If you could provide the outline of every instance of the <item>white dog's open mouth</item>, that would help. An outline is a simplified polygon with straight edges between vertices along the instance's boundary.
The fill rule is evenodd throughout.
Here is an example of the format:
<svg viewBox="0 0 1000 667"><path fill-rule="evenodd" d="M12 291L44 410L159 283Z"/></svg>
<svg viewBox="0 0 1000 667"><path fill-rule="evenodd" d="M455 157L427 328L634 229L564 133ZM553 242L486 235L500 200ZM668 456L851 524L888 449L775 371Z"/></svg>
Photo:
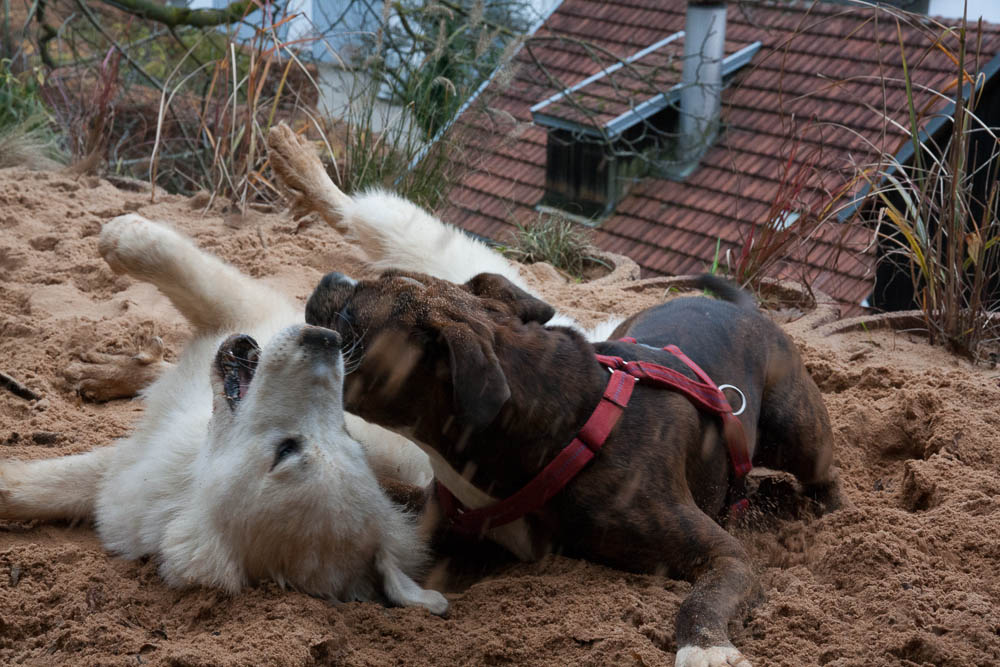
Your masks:
<svg viewBox="0 0 1000 667"><path fill-rule="evenodd" d="M234 334L226 339L220 346L215 360L216 368L220 375L227 401L231 409L235 409L237 403L245 397L258 365L260 354L260 348L256 341L250 336L245 334Z"/></svg>

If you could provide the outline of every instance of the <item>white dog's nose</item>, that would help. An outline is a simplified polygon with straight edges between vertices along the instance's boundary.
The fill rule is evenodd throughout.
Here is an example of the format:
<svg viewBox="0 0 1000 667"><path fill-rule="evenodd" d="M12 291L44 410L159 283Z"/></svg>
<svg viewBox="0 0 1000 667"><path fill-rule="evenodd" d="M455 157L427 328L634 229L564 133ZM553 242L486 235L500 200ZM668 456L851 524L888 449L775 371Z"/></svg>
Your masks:
<svg viewBox="0 0 1000 667"><path fill-rule="evenodd" d="M339 350L341 346L342 342L341 336L335 331L321 327L308 325L303 327L299 342L304 347L316 349L331 350Z"/></svg>

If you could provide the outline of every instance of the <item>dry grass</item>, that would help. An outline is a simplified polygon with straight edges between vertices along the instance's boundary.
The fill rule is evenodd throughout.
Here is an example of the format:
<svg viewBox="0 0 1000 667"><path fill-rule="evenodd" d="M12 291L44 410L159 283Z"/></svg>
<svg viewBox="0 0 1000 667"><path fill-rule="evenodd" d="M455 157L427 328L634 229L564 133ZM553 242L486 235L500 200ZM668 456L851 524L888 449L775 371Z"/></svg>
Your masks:
<svg viewBox="0 0 1000 667"><path fill-rule="evenodd" d="M435 208L447 189L453 160L449 159L450 142L440 141L427 152L427 137L421 127L401 121L385 124L379 117L379 80L359 78L349 111L333 120L316 104L321 97L317 66L307 59L318 46L326 46L335 60L339 57L319 37L289 38L290 14L258 12L251 19L229 29L167 28L97 3L47 3L45 21L61 25L58 35L46 44L45 53L58 67L49 71L39 65L39 98L47 115L42 124L52 127L72 160L107 173L147 180L168 191L189 195L202 191L237 208L278 206L281 199L271 180L263 137L280 120L316 140L337 181L350 190L379 186L393 188L428 208ZM33 54L20 59L39 61L37 43Z"/></svg>
<svg viewBox="0 0 1000 667"><path fill-rule="evenodd" d="M596 251L592 241L592 233L587 229L569 220L556 215L540 213L535 221L527 225L515 223L516 229L511 232L511 244L502 248L505 255L524 263L546 262L577 280L584 276L587 266L606 264L595 255Z"/></svg>
<svg viewBox="0 0 1000 667"><path fill-rule="evenodd" d="M884 154L879 162L863 172L870 184L869 209L876 211L880 237L888 249L885 260L893 263L910 278L932 342L943 345L973 360L981 360L993 353L1000 338L1000 257L1000 221L998 217L998 173L1000 153L996 132L976 114L984 88L983 76L975 77L965 68L972 48L966 23L954 30L943 28L938 42L956 64L955 79L948 88L953 105L950 126L941 139L920 142L918 130L929 121L929 113L915 104L910 70L905 69L909 106L908 128L914 156L904 164L894 155ZM937 99L949 99L947 92L936 92Z"/></svg>

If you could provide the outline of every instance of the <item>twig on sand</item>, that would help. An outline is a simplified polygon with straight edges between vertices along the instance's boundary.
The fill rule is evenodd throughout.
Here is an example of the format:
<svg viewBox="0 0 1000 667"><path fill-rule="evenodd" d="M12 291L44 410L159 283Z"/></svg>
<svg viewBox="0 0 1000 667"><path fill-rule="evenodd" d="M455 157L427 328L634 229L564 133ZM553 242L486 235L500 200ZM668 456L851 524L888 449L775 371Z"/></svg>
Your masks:
<svg viewBox="0 0 1000 667"><path fill-rule="evenodd" d="M0 387L8 390L15 395L26 400L37 400L41 398L39 395L16 380L5 373L0 372Z"/></svg>

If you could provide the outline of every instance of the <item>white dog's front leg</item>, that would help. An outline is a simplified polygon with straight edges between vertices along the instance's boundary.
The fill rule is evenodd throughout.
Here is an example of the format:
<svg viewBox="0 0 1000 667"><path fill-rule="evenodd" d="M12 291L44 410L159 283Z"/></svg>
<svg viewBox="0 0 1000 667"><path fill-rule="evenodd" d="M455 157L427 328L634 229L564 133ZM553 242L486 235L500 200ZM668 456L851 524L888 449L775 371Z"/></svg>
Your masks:
<svg viewBox="0 0 1000 667"><path fill-rule="evenodd" d="M393 556L383 549L376 557L376 569L382 578L384 591L390 602L402 606L420 606L437 615L444 614L448 608L448 601L442 594L436 591L422 588L412 579L402 571Z"/></svg>
<svg viewBox="0 0 1000 667"><path fill-rule="evenodd" d="M206 331L214 331L230 328L237 329L258 323L263 312L270 318L294 322L300 317L284 297L210 254L199 249L191 239L162 224L148 220L137 214L129 214L114 218L103 226L99 239L99 251L113 270L126 273L155 285L196 328Z"/></svg>
<svg viewBox="0 0 1000 667"><path fill-rule="evenodd" d="M114 455L115 444L85 453L50 459L31 461L0 460L0 519L29 520L37 519L42 520L59 519L82 520L91 519L94 515L99 485Z"/></svg>

